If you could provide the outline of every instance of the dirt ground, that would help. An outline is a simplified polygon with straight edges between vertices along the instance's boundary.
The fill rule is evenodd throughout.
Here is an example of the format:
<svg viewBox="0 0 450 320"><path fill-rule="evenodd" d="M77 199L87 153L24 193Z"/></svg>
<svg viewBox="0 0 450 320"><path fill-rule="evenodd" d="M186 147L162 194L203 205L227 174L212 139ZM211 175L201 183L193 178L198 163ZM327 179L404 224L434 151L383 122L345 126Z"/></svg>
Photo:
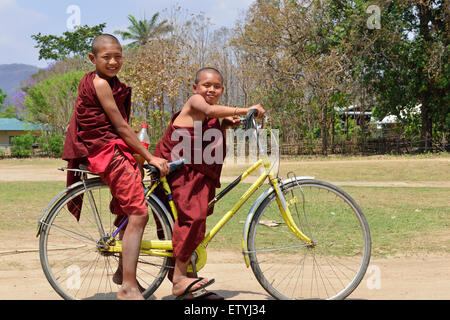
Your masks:
<svg viewBox="0 0 450 320"><path fill-rule="evenodd" d="M415 300L419 299L432 300L450 300L450 254L434 254L430 255L403 256L386 258L372 259L367 273L360 285L348 299L387 300ZM9 250L0 251L0 300L49 300L60 299L48 283L42 271L39 260L38 245L38 239L31 235L21 235L16 239L9 239L2 245ZM242 255L237 249L232 252L208 252L208 263L201 272L201 276L215 278L216 282L211 286L212 290L231 300L264 300L272 298L260 287L251 270L246 268ZM41 168L38 175L34 169L0 167L0 181L64 181L65 174L52 168ZM168 300L175 298L170 294L171 288L169 282L166 280L151 299ZM400 182L385 183L385 185L405 185ZM448 183L440 186L449 186Z"/></svg>
<svg viewBox="0 0 450 320"><path fill-rule="evenodd" d="M360 285L347 299L382 300L450 300L450 255L429 255L427 256L401 257L382 259L372 259L367 273ZM61 299L54 291L48 283L41 269L37 250L32 252L0 255L0 300L50 300ZM215 278L216 282L209 288L230 300L266 300L271 298L262 288L255 278L251 270L246 268L240 252L209 252L207 264L201 272L201 276ZM170 281L165 280L162 285L150 299L170 300L175 298L171 295Z"/></svg>

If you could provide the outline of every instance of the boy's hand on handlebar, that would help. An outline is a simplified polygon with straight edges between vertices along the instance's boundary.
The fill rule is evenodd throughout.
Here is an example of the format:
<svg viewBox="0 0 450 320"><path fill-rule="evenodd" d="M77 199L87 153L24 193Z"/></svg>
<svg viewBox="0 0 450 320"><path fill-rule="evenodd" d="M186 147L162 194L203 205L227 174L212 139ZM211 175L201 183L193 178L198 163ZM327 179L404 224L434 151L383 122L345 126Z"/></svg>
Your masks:
<svg viewBox="0 0 450 320"><path fill-rule="evenodd" d="M259 112L258 113L256 117L257 119L261 119L263 118L265 113L265 109L259 104L255 105L249 108L251 109L255 109Z"/></svg>
<svg viewBox="0 0 450 320"><path fill-rule="evenodd" d="M237 127L241 124L240 117L238 116L229 116L231 117L227 117L223 118L222 123L222 128L224 129L228 129Z"/></svg>
<svg viewBox="0 0 450 320"><path fill-rule="evenodd" d="M154 157L148 162L151 166L152 165L158 169L160 173L160 177L163 177L169 174L170 170L170 168L167 160L165 159L160 158L156 157Z"/></svg>

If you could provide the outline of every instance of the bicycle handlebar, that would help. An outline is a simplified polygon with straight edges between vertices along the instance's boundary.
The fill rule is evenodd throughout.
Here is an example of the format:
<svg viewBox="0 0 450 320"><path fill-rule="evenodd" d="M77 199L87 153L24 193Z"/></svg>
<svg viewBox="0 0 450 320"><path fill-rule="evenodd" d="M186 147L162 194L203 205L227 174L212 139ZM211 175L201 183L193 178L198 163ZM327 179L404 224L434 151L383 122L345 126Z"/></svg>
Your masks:
<svg viewBox="0 0 450 320"><path fill-rule="evenodd" d="M172 162L169 162L169 165L170 169L169 174L173 172L183 166L186 162L186 160L184 159L180 159ZM150 176L159 177L159 171L156 167L146 163L146 164L143 165L143 168L151 172L149 174Z"/></svg>
<svg viewBox="0 0 450 320"><path fill-rule="evenodd" d="M240 117L240 121L242 125L243 129L248 130L252 127L254 127L254 129L257 129L257 126L255 117L259 116L258 115L258 111L255 109L251 109L247 114L245 117ZM264 122L267 122L267 117L268 116L264 115Z"/></svg>

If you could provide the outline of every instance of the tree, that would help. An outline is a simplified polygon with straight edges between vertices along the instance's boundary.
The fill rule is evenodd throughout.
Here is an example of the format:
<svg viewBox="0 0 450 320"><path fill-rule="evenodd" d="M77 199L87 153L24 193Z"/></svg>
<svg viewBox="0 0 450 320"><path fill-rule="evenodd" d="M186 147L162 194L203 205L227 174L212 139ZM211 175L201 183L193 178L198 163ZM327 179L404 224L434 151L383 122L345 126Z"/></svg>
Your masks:
<svg viewBox="0 0 450 320"><path fill-rule="evenodd" d="M172 30L172 26L168 24L166 19L158 23L159 13L155 13L150 20L145 19L141 20L137 20L132 14L128 15L128 19L131 23L131 26L128 27L128 31L124 31L118 30L113 33L121 36L123 40L135 40L128 46L144 45L148 43L149 41L157 38L162 35L166 34Z"/></svg>
<svg viewBox="0 0 450 320"><path fill-rule="evenodd" d="M54 133L65 134L73 112L78 91L78 86L86 71L73 70L63 74L56 74L28 89L24 103L27 108L27 120L33 122L48 125Z"/></svg>
<svg viewBox="0 0 450 320"><path fill-rule="evenodd" d="M5 100L7 96L7 95L3 93L2 89L0 87L0 118L16 118L17 114L16 113L16 108L14 105L4 106L3 103Z"/></svg>
<svg viewBox="0 0 450 320"><path fill-rule="evenodd" d="M3 92L1 88L0 89L0 106L2 106L4 101L5 100L7 95L4 93Z"/></svg>
<svg viewBox="0 0 450 320"><path fill-rule="evenodd" d="M378 38L373 47L373 54L366 60L367 67L371 69L374 80L371 85L376 92L377 100L375 113L380 118L389 115L394 115L406 122L412 118L403 116L412 112L420 107L421 129L420 138L421 142L420 151L424 152L432 150L432 142L443 141L440 149L444 149L448 138L449 126L450 80L449 47L448 12L449 6L448 1L436 0L424 1L418 0L406 1L391 2L383 8L382 30L383 37Z"/></svg>
<svg viewBox="0 0 450 320"><path fill-rule="evenodd" d="M0 118L17 118L17 114L16 107L17 106L11 105L7 106L0 106Z"/></svg>
<svg viewBox="0 0 450 320"><path fill-rule="evenodd" d="M281 137L286 141L286 135L295 130L301 138L314 131L316 126L320 127L322 142L322 153L327 155L328 133L334 118L333 112L337 94L345 90L346 73L349 62L346 55L332 36L335 32L336 22L329 14L331 2L312 0L300 4L296 1L284 0L261 0L254 3L248 13L245 24L240 27L233 43L243 52L247 62L253 65L253 69L258 70L255 74L259 79L251 90L259 96L258 100L268 106L271 118L280 118Z"/></svg>
<svg viewBox="0 0 450 320"><path fill-rule="evenodd" d="M255 93L260 101L266 102L272 118L278 117L282 131L308 126L308 132L314 132L319 125L322 142L322 151L325 155L330 128L333 141L334 108L357 104L362 112L375 106L374 114L380 118L393 114L405 122L417 121L417 117L405 116L420 107L422 152L429 150L438 143L441 150L445 148L448 139L450 119L448 108L450 100L448 16L449 2L440 0L407 0L399 1L381 0L377 2L381 16L381 28L371 28L367 19L374 19L367 10L370 4L364 0L330 0L326 1L312 0L301 1L285 0L258 0L250 7L245 22L237 27L234 44L239 50L247 69L260 70L253 73L257 81L248 89L251 95ZM359 125L361 141L355 140L364 150L365 136L365 126L363 121Z"/></svg>
<svg viewBox="0 0 450 320"><path fill-rule="evenodd" d="M69 57L78 56L85 56L90 52L92 40L97 36L101 34L106 26L106 22L92 27L89 27L88 25L76 27L74 31L65 31L62 36L50 35L43 35L39 33L30 37L37 42L36 48L39 48L39 60L62 60Z"/></svg>

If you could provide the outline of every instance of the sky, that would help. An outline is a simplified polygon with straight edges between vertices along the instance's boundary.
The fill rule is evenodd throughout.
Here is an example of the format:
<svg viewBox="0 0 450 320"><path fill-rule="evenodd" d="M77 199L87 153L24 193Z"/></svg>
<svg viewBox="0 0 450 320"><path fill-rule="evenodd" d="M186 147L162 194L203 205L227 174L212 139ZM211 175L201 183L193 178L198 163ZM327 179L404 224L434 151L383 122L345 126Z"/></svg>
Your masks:
<svg viewBox="0 0 450 320"><path fill-rule="evenodd" d="M31 35L39 33L46 35L50 34L59 35L68 30L76 23L92 26L102 23L107 23L104 33L112 33L116 30L124 30L129 26L128 15L133 14L137 19L150 18L154 13L159 12L161 16L167 15L169 10L180 6L185 14L198 14L202 12L210 18L215 27L233 27L236 20L242 16L254 0L218 0L214 1L194 0L126 0L122 1L114 0L9 0L0 0L0 64L20 63L33 65L44 69L50 61L39 60L39 54Z"/></svg>

